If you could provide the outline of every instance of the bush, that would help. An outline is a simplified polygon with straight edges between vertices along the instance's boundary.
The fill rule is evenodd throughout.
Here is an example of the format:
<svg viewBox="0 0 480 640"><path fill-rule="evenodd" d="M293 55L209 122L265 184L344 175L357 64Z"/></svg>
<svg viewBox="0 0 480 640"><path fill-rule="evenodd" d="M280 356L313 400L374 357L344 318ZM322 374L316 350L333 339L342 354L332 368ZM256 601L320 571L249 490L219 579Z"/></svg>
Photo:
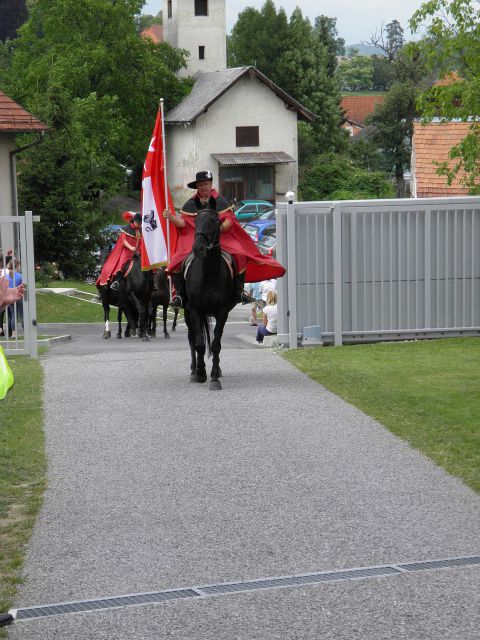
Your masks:
<svg viewBox="0 0 480 640"><path fill-rule="evenodd" d="M40 283L43 287L47 287L50 282L61 279L62 275L58 268L58 264L53 262L43 262L38 266L36 268L36 281Z"/></svg>
<svg viewBox="0 0 480 640"><path fill-rule="evenodd" d="M368 171L355 164L349 157L331 153L316 156L303 171L299 181L299 195L301 199L309 201L344 199L358 199L391 198L394 194L393 186L387 175L380 171Z"/></svg>

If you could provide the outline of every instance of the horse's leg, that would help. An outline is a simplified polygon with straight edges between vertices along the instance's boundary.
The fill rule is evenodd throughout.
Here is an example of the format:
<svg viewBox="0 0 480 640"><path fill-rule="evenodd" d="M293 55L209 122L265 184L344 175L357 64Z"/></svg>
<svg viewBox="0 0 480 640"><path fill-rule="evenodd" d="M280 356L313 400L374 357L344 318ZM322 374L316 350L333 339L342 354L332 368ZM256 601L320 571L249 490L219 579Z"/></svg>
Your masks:
<svg viewBox="0 0 480 640"><path fill-rule="evenodd" d="M133 301L138 312L138 337L145 341L150 341L146 333L147 308L143 301L133 292L131 294L131 298Z"/></svg>
<svg viewBox="0 0 480 640"><path fill-rule="evenodd" d="M171 330L172 332L176 331L177 321L179 311L178 308L175 308L174 311L174 318Z"/></svg>
<svg viewBox="0 0 480 640"><path fill-rule="evenodd" d="M212 364L210 388L212 390L221 390L222 386L219 379L222 375L220 367L220 362L221 340L223 333L224 327L228 317L228 310L225 310L221 315L216 316L216 320L213 339L211 347L212 355Z"/></svg>
<svg viewBox="0 0 480 640"><path fill-rule="evenodd" d="M206 382L208 376L207 376L205 364L205 352L206 348L203 330L203 317L196 312L191 312L191 323L194 345L196 356L196 361L195 378L197 382L202 383Z"/></svg>
<svg viewBox="0 0 480 640"><path fill-rule="evenodd" d="M127 319L128 325L128 337L136 335L137 326L137 322L134 311L129 303L123 305L123 311ZM124 336L127 337L127 329Z"/></svg>
<svg viewBox="0 0 480 640"><path fill-rule="evenodd" d="M107 300L102 299L102 302L104 310L104 319L105 327L104 325L103 339L107 339L111 338L111 333L109 319L110 306Z"/></svg>
<svg viewBox="0 0 480 640"><path fill-rule="evenodd" d="M122 329L121 324L122 310L120 306L119 305L117 312L118 330L116 336L119 339L123 338L122 337Z"/></svg>
<svg viewBox="0 0 480 640"><path fill-rule="evenodd" d="M168 305L163 305L162 309L163 311L163 329L164 337L165 339L170 338L167 327L167 322L168 316L167 318L168 309ZM178 311L177 309L176 312Z"/></svg>
<svg viewBox="0 0 480 640"><path fill-rule="evenodd" d="M157 309L158 309L157 305L151 304L149 310L148 333L150 337L155 338L156 338L156 329L157 321L156 323Z"/></svg>
<svg viewBox="0 0 480 640"><path fill-rule="evenodd" d="M195 337L191 325L190 315L189 311L185 308L184 316L185 322L187 326L188 332L188 339L190 347L191 353L191 365L190 382L196 382L196 360L195 341Z"/></svg>

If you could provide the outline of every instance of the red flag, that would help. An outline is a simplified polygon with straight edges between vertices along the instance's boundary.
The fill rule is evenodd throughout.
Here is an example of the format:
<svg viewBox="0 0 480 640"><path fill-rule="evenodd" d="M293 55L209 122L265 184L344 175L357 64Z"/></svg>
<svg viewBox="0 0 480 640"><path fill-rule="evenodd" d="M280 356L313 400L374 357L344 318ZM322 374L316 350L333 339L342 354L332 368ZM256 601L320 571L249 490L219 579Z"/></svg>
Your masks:
<svg viewBox="0 0 480 640"><path fill-rule="evenodd" d="M142 175L142 243L141 262L143 271L167 264L172 254L175 250L177 239L177 228L163 217L163 211L167 208L174 212L174 207L170 191L166 186L167 198L165 192L165 165L162 118L160 109L157 114L155 125L145 162Z"/></svg>

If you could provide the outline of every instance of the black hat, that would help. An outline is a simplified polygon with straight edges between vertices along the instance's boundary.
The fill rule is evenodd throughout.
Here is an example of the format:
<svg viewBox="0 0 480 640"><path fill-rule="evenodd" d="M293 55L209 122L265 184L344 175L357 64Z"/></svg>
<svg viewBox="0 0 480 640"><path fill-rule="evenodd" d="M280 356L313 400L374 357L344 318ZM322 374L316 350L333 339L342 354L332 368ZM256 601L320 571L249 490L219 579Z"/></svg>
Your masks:
<svg viewBox="0 0 480 640"><path fill-rule="evenodd" d="M204 171L196 172L196 176L195 181L193 181L187 184L188 187L192 189L196 189L197 187L197 182L207 181L209 180L213 180L213 175L211 171L207 170Z"/></svg>
<svg viewBox="0 0 480 640"><path fill-rule="evenodd" d="M136 213L135 213L132 220L135 222L140 223L142 222L142 214L138 212Z"/></svg>

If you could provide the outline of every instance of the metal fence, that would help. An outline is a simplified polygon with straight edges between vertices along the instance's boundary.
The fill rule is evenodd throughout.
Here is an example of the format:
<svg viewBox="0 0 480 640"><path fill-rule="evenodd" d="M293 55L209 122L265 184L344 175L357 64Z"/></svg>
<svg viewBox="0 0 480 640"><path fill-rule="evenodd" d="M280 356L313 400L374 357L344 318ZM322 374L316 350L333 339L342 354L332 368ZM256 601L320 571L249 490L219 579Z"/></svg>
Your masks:
<svg viewBox="0 0 480 640"><path fill-rule="evenodd" d="M29 355L33 357L38 357L36 315L35 278L33 232L33 221L40 218L32 216L32 212L25 212L25 216L0 216L0 274L4 275L11 266L17 274L15 278L21 277L26 287L26 291L23 302L12 305L0 314L1 327L4 334L0 339L0 343L7 355ZM7 266L7 257L10 253L11 261Z"/></svg>
<svg viewBox="0 0 480 640"><path fill-rule="evenodd" d="M292 203L279 205L277 219L277 259L287 267L287 275L278 282L279 296L279 341L295 349L307 326L319 326L323 342L339 345L344 343L448 335L480 335L480 197L463 197L458 198Z"/></svg>

